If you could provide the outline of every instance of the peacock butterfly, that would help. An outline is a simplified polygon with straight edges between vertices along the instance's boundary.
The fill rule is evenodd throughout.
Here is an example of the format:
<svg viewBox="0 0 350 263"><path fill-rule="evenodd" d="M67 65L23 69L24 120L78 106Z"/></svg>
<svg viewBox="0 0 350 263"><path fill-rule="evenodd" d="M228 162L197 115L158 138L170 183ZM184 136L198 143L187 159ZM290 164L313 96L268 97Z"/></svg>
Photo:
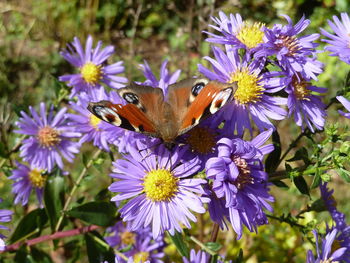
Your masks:
<svg viewBox="0 0 350 263"><path fill-rule="evenodd" d="M216 112L233 99L233 95L237 88L236 83L226 84L201 78L192 78L180 81L168 87L168 94L165 98L162 89L149 86L139 85L134 83L127 87L118 90L118 94L128 103L126 105L118 104L114 104L109 101L102 101L95 103L89 103L88 110L93 114L102 120L125 129L145 134L153 137L160 138L169 149L174 145L177 137L185 133L197 125L203 120Z"/></svg>

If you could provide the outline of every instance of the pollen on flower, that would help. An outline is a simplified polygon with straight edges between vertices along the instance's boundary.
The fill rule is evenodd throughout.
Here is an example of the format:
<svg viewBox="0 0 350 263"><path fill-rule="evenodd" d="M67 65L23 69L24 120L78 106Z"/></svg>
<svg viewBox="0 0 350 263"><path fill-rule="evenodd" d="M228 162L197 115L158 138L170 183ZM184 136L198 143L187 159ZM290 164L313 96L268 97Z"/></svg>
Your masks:
<svg viewBox="0 0 350 263"><path fill-rule="evenodd" d="M137 253L133 256L134 262L144 263L145 262L149 259L149 252L139 252Z"/></svg>
<svg viewBox="0 0 350 263"><path fill-rule="evenodd" d="M40 188L44 187L46 180L47 177L46 176L42 174L43 170L35 169L31 170L28 175L29 179L33 187Z"/></svg>
<svg viewBox="0 0 350 263"><path fill-rule="evenodd" d="M82 77L87 83L91 84L95 84L100 80L102 76L101 65L98 66L91 62L86 62L80 70Z"/></svg>
<svg viewBox="0 0 350 263"><path fill-rule="evenodd" d="M309 82L308 82L304 80L298 80L297 77L294 76L292 81L292 85L294 89L294 93L297 99L300 100L309 100L311 99L307 97L310 95L310 91L307 87L310 85Z"/></svg>
<svg viewBox="0 0 350 263"><path fill-rule="evenodd" d="M238 89L235 93L234 97L236 101L240 104L254 103L258 102L261 98L264 90L265 90L260 82L262 77L257 76L255 73L250 72L248 68L245 67L232 73L229 83L237 82Z"/></svg>
<svg viewBox="0 0 350 263"><path fill-rule="evenodd" d="M49 148L54 146L58 144L61 140L59 132L53 128L48 126L46 126L38 130L38 140L41 146L47 147Z"/></svg>
<svg viewBox="0 0 350 263"><path fill-rule="evenodd" d="M263 42L264 33L262 30L262 28L264 24L260 23L255 23L251 25L248 25L245 23L236 36L239 40L249 48L253 48L257 46L259 44Z"/></svg>
<svg viewBox="0 0 350 263"><path fill-rule="evenodd" d="M92 114L90 114L90 122L91 126L93 126L97 131L98 129L98 125L101 121L101 119L100 119L94 115Z"/></svg>
<svg viewBox="0 0 350 263"><path fill-rule="evenodd" d="M239 174L234 183L238 189L240 189L244 188L245 185L254 183L253 179L250 175L250 168L247 163L245 159L244 159L239 156L235 155L231 157L233 161L236 165L239 171Z"/></svg>
<svg viewBox="0 0 350 263"><path fill-rule="evenodd" d="M188 137L186 138L186 142L190 145L191 149L198 153L203 154L208 154L212 152L216 144L215 135L212 130L202 127L196 127L194 128L188 132Z"/></svg>
<svg viewBox="0 0 350 263"><path fill-rule="evenodd" d="M146 197L153 201L167 201L171 199L176 193L178 188L178 178L174 177L170 171L163 169L151 170L145 177L143 185L144 186L144 190Z"/></svg>
<svg viewBox="0 0 350 263"><path fill-rule="evenodd" d="M300 48L298 40L295 36L290 36L282 35L278 37L277 47L282 48L287 48L288 52L287 54L288 56L292 56L295 55Z"/></svg>
<svg viewBox="0 0 350 263"><path fill-rule="evenodd" d="M135 233L127 231L126 231L122 233L121 234L120 236L122 244L126 245L128 245L126 246L135 244Z"/></svg>

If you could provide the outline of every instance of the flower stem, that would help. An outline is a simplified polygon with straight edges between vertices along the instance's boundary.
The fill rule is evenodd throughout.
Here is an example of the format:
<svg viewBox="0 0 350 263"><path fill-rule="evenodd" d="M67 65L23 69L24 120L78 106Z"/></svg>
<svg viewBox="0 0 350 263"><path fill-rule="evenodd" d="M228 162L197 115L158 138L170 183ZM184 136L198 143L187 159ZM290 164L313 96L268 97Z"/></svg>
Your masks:
<svg viewBox="0 0 350 263"><path fill-rule="evenodd" d="M41 236L27 241L25 242L18 242L14 244L7 246L5 250L2 252L13 251L18 249L24 244L30 246L47 241L67 237L69 237L82 234L98 229L99 227L95 225L91 225L89 226L83 227L66 231L56 232L50 235Z"/></svg>
<svg viewBox="0 0 350 263"><path fill-rule="evenodd" d="M56 225L55 229L56 233L59 229L61 225L65 215L65 213L68 209L69 206L71 202L75 192L79 186L83 178L86 174L88 169L90 168L93 163L93 162L98 156L101 152L100 148L99 150L96 151L93 156L88 162L81 172L76 181L70 192L66 201L63 208L61 216L60 216Z"/></svg>
<svg viewBox="0 0 350 263"><path fill-rule="evenodd" d="M214 251L210 249L204 244L196 238L193 236L191 236L190 239L199 246L201 247L201 249L209 253L210 255L215 256L217 253Z"/></svg>

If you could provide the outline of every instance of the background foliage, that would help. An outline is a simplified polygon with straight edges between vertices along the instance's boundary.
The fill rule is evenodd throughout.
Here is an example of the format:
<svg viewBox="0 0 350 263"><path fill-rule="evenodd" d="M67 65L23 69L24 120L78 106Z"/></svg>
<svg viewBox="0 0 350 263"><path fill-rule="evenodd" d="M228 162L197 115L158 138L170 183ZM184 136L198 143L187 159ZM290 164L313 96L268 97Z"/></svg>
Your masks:
<svg viewBox="0 0 350 263"><path fill-rule="evenodd" d="M12 199L8 168L17 157L16 138L11 132L19 112L42 101L56 101L63 105L64 101L59 102L61 85L57 80L58 76L74 71L58 53L75 35L84 40L90 34L96 39L115 46L117 51L112 61L123 60L126 67L125 76L130 80L135 81L144 80L138 66L145 58L156 72L164 58L169 58L171 70L182 69L181 79L198 74L197 63L205 63L201 58L210 53L209 46L202 31L207 30L210 17L221 10L227 13L240 13L244 19L259 21L271 25L279 19L279 14L287 14L297 22L303 14L312 21L307 33L319 32L319 27L327 28L326 19L340 12L350 12L350 3L345 0L312 0L284 1L261 0L257 1L241 0L224 1L202 0L176 1L84 0L58 1L31 0L25 1L0 1L0 124L1 129L0 160L0 196L5 200L0 206L8 208L12 203ZM245 262L295 262L305 262L305 251L311 248L310 243L305 243L299 234L303 229L293 226L293 222L286 223L270 218L271 224L259 228L259 234L244 235L243 240L237 241L232 232L219 236L228 256L236 257L242 247ZM282 181L290 187L272 188L277 201L274 205L276 216L284 215L303 216L302 222L311 228L324 217L324 213L305 212L299 215L300 211L307 211L307 205L318 198L318 191L311 190L310 195L302 195L290 180ZM87 200L109 200L110 194L105 190L110 183L109 173L110 157L106 154L97 160L93 160L92 166L77 191L74 206L81 204ZM326 64L325 73L321 75L318 85L330 89L324 100L327 105L338 88L344 86L344 80L349 66L325 54L320 54L319 59ZM86 262L86 250L82 237L77 237L65 241L65 246L61 247L59 242L40 244L37 249L48 252L58 263L61 254L71 253L70 262ZM342 210L350 219L349 192L341 179L335 176L331 186L336 186L335 196ZM286 121L281 121L278 126L282 149L286 149L291 139L299 133L299 128L292 126ZM87 146L82 150L87 153L67 167L77 175L83 168L90 156L91 149ZM23 207L19 206L11 207L16 213L9 228L14 228L24 214L29 217L34 208L30 205ZM53 187L62 186L56 191L64 191L73 185L72 178L68 178L64 183L54 182ZM328 130L328 134L337 136L344 131L346 123L341 123L337 128ZM314 146L305 138L298 143L305 146L310 153L315 152ZM167 252L175 262L180 257L176 255L175 247L169 247ZM333 105L328 118L333 121L338 116ZM205 225L208 218L200 216L198 228ZM324 137L324 147L332 148ZM203 229L202 234L207 235L211 229ZM307 184L311 184L311 179L306 178ZM63 206L57 201L54 206ZM52 220L43 216L42 220ZM17 253L17 260L22 256ZM79 218L72 210L73 216ZM43 213L39 210L33 211L38 213ZM30 233L30 229L22 230ZM54 246L57 250L52 252Z"/></svg>

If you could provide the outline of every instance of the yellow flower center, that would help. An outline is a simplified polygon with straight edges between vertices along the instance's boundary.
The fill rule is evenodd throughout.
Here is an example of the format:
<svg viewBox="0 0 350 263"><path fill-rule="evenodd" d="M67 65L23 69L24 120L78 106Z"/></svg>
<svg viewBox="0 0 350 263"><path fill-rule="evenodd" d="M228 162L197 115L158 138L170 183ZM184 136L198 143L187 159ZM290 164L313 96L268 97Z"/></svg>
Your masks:
<svg viewBox="0 0 350 263"><path fill-rule="evenodd" d="M280 48L286 47L288 50L287 56L292 56L296 54L296 52L300 49L298 39L294 36L281 36L279 37L280 43L276 46Z"/></svg>
<svg viewBox="0 0 350 263"><path fill-rule="evenodd" d="M101 119L100 119L94 115L92 114L90 114L90 122L91 126L93 126L97 131L98 129L98 125L101 121Z"/></svg>
<svg viewBox="0 0 350 263"><path fill-rule="evenodd" d="M251 25L244 24L236 36L239 40L249 48L253 48L257 46L259 44L263 42L264 33L262 30L262 28L264 24L260 23L255 23Z"/></svg>
<svg viewBox="0 0 350 263"><path fill-rule="evenodd" d="M203 154L207 154L213 152L213 148L214 148L216 144L215 135L210 129L202 127L195 127L188 132L188 136L186 140L187 144L189 144L192 150L193 150L198 153Z"/></svg>
<svg viewBox="0 0 350 263"><path fill-rule="evenodd" d="M250 175L250 169L245 159L244 159L239 156L234 155L232 158L233 161L236 165L239 171L239 174L234 183L238 189L242 189L245 185L249 184L253 184L254 182L253 178Z"/></svg>
<svg viewBox="0 0 350 263"><path fill-rule="evenodd" d="M126 231L122 233L121 232L120 239L121 237L121 242L125 245L131 245L135 244L135 233Z"/></svg>
<svg viewBox="0 0 350 263"><path fill-rule="evenodd" d="M310 85L309 82L308 82L304 80L298 80L297 77L294 76L292 81L292 85L294 89L294 93L297 99L300 100L309 100L311 99L307 97L310 95L310 91L307 87Z"/></svg>
<svg viewBox="0 0 350 263"><path fill-rule="evenodd" d="M56 130L51 127L47 126L45 126L38 131L38 140L40 144L41 145L49 148L54 146L58 144L61 140L60 136L59 135L59 131Z"/></svg>
<svg viewBox="0 0 350 263"><path fill-rule="evenodd" d="M29 175L29 179L33 187L40 188L44 187L46 180L46 176L41 173L45 170L43 170L34 169L30 171L28 177Z"/></svg>
<svg viewBox="0 0 350 263"><path fill-rule="evenodd" d="M89 84L95 84L100 80L102 76L101 65L98 66L91 62L88 62L84 64L80 71L82 75L82 78Z"/></svg>
<svg viewBox="0 0 350 263"><path fill-rule="evenodd" d="M265 90L262 86L260 82L262 78L255 74L250 72L248 68L245 67L235 72L231 75L230 83L237 82L238 89L235 93L234 97L237 102L241 104L254 103L258 102L261 98L264 90Z"/></svg>
<svg viewBox="0 0 350 263"><path fill-rule="evenodd" d="M178 188L177 184L179 179L173 176L171 172L167 170L163 169L151 170L145 177L143 185L147 198L153 201L167 201L171 199L176 193Z"/></svg>
<svg viewBox="0 0 350 263"><path fill-rule="evenodd" d="M143 263L147 261L149 257L149 252L140 252L136 253L133 257L135 263Z"/></svg>

